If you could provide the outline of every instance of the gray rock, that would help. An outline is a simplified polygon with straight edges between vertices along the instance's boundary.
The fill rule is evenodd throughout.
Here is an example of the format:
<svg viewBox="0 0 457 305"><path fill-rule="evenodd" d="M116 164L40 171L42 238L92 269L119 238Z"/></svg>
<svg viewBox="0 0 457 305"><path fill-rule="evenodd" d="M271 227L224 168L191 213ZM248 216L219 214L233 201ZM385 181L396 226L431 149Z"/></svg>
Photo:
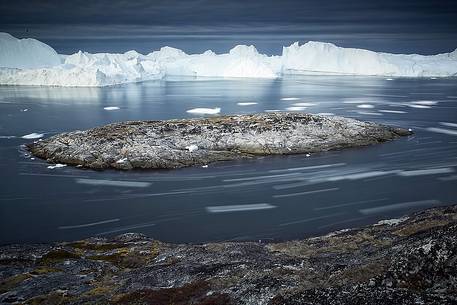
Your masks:
<svg viewBox="0 0 457 305"><path fill-rule="evenodd" d="M147 168L177 168L195 165L202 165L217 161L232 160L263 155L280 155L318 152L369 145L394 139L398 137L411 134L408 130L339 117L329 117L300 113L271 113L263 114L229 116L195 119L186 119L162 121L134 121L112 124L88 130L65 133L27 145L28 149L36 156L54 163L61 163L95 169L113 168L118 169Z"/></svg>
<svg viewBox="0 0 457 305"><path fill-rule="evenodd" d="M112 238L92 238L81 241L43 245L10 245L0 247L0 304L177 304L257 304L274 305L295 304L434 304L438 305L457 304L457 244L454 239L457 234L457 206L434 208L413 214L398 221L384 222L358 229L345 230L314 238L274 243L242 242L210 243L197 245L164 243L138 234L126 234Z"/></svg>

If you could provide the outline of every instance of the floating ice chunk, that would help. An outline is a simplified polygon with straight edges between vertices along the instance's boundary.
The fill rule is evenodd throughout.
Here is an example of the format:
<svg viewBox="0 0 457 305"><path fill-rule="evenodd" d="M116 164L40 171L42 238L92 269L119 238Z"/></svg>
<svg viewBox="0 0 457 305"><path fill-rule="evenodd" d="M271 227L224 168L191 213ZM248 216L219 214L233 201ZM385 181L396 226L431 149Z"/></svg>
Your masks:
<svg viewBox="0 0 457 305"><path fill-rule="evenodd" d="M119 110L120 108L116 106L107 106L109 107L105 107L102 109L109 111Z"/></svg>
<svg viewBox="0 0 457 305"><path fill-rule="evenodd" d="M65 167L68 165L65 164L57 164L53 165L47 166L48 169L53 169Z"/></svg>
<svg viewBox="0 0 457 305"><path fill-rule="evenodd" d="M412 108L423 109L427 109L431 108L430 106L426 105L410 104L412 105L407 105Z"/></svg>
<svg viewBox="0 0 457 305"><path fill-rule="evenodd" d="M422 100L420 101L416 101L410 102L417 105L435 105L439 103L436 101Z"/></svg>
<svg viewBox="0 0 457 305"><path fill-rule="evenodd" d="M408 112L396 110L378 110L378 112L388 113L399 114L403 114Z"/></svg>
<svg viewBox="0 0 457 305"><path fill-rule="evenodd" d="M216 114L220 113L221 109L222 108L217 107L215 108L196 108L185 111L188 113L195 114Z"/></svg>
<svg viewBox="0 0 457 305"><path fill-rule="evenodd" d="M386 78L387 81L393 81L395 79L391 78Z"/></svg>
<svg viewBox="0 0 457 305"><path fill-rule="evenodd" d="M259 104L256 102L238 102L237 105L242 106L247 106Z"/></svg>
<svg viewBox="0 0 457 305"><path fill-rule="evenodd" d="M16 138L16 136L0 136L0 139L11 139Z"/></svg>
<svg viewBox="0 0 457 305"><path fill-rule="evenodd" d="M334 116L335 114L334 113L326 112L320 112L322 113L317 113L317 115L328 116Z"/></svg>
<svg viewBox="0 0 457 305"><path fill-rule="evenodd" d="M197 145L191 144L193 145L186 146L185 148L190 152L191 152L195 151L199 149Z"/></svg>
<svg viewBox="0 0 457 305"><path fill-rule="evenodd" d="M296 103L292 104L292 106L305 107L315 106L317 104L313 103L305 102L299 102L301 103Z"/></svg>
<svg viewBox="0 0 457 305"><path fill-rule="evenodd" d="M346 104L363 104L367 102L364 100L355 99L351 98L348 98L344 99L343 103Z"/></svg>
<svg viewBox="0 0 457 305"><path fill-rule="evenodd" d="M272 112L280 112L283 110L277 109L268 109L266 110L263 111L269 113Z"/></svg>
<svg viewBox="0 0 457 305"><path fill-rule="evenodd" d="M22 112L26 112L30 109L26 108L24 109L19 110Z"/></svg>
<svg viewBox="0 0 457 305"><path fill-rule="evenodd" d="M222 213L237 212L246 211L263 210L276 208L276 206L274 205L263 203L259 203L261 204L256 204L234 205L214 206L210 206L206 207L207 212L212 213Z"/></svg>
<svg viewBox="0 0 457 305"><path fill-rule="evenodd" d="M295 106L291 107L287 107L286 110L289 111L302 111L306 109L308 107L300 107Z"/></svg>
<svg viewBox="0 0 457 305"><path fill-rule="evenodd" d="M296 97L285 97L280 99L283 101L291 101L300 100L300 98Z"/></svg>
<svg viewBox="0 0 457 305"><path fill-rule="evenodd" d="M41 133L32 133L30 134L24 135L20 138L27 139L38 139L43 137L45 135Z"/></svg>
<svg viewBox="0 0 457 305"><path fill-rule="evenodd" d="M356 106L359 108L370 109L374 108L374 106L370 104L361 104Z"/></svg>
<svg viewBox="0 0 457 305"><path fill-rule="evenodd" d="M380 116L381 116L384 114L376 112L362 111L357 111L358 114L365 115Z"/></svg>

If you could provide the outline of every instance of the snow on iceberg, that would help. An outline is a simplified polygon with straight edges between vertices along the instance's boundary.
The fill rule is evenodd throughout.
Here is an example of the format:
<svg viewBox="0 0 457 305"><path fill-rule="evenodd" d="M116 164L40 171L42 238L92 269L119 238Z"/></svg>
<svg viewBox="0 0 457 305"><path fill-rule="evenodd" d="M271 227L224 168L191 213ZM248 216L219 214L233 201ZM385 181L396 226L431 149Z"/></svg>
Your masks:
<svg viewBox="0 0 457 305"><path fill-rule="evenodd" d="M300 46L298 42L284 48L281 56L269 56L259 53L254 46L238 45L225 54L216 54L209 50L201 54L187 54L181 50L169 47L165 47L145 55L132 50L122 54L99 53L95 54L80 51L71 55L58 55L50 46L33 39L17 39L6 33L0 33L0 84L13 85L76 86L104 86L158 79L169 76L274 78L289 74L330 74L419 77L434 77L457 76L457 51L432 56L379 53L367 50L338 47L330 43L308 42Z"/></svg>
<svg viewBox="0 0 457 305"><path fill-rule="evenodd" d="M24 69L29 69L51 67L56 66L61 64L61 58L53 48L35 39L18 39L7 33L0 32L0 67Z"/></svg>
<svg viewBox="0 0 457 305"><path fill-rule="evenodd" d="M331 74L389 76L418 77L442 76L457 76L457 48L454 52L428 56L412 54L413 55L381 53L367 50L350 48L342 48L330 43L315 42L311 41L301 45L297 42L288 47L283 47L282 60L282 74Z"/></svg>

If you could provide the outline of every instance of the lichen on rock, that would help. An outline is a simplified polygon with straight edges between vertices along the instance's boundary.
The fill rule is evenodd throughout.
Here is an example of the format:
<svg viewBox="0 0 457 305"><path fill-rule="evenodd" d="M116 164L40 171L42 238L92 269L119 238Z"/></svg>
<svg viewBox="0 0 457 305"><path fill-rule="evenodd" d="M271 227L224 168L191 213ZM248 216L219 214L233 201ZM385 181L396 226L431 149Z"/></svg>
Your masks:
<svg viewBox="0 0 457 305"><path fill-rule="evenodd" d="M457 304L457 244L454 239L457 234L457 206L434 208L408 215L402 222L380 224L336 232L323 236L293 241L270 243L248 242L230 242L199 244L171 244L157 241L140 234L131 233L111 238L91 238L82 241L35 245L12 245L0 247L0 304L218 304L263 304L267 305L288 304ZM398 234L399 230L411 234Z"/></svg>

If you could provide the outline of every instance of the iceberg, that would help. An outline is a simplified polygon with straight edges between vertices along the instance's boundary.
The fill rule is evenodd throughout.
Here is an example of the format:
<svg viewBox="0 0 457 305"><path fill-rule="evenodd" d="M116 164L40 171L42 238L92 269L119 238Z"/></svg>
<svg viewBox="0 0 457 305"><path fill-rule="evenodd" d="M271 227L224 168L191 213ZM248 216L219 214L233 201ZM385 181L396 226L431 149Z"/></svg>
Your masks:
<svg viewBox="0 0 457 305"><path fill-rule="evenodd" d="M51 67L56 66L61 64L61 58L53 48L35 39L18 39L7 33L0 32L0 67L20 69L31 69Z"/></svg>
<svg viewBox="0 0 457 305"><path fill-rule="evenodd" d="M217 54L209 50L201 54L187 54L183 51L172 47L163 47L159 50L144 55L132 50L121 54L105 53L94 54L80 51L71 55L60 55L51 47L35 39L18 39L6 33L0 33L0 85L77 86L97 87L159 79L170 76L214 77L225 78L277 78L285 75L316 74L381 76L386 77L442 77L457 76L457 49L453 52L427 56L414 54L409 55L382 53L367 50L339 47L334 44L310 41L301 45L297 42L287 47L283 47L282 55L270 56L259 53L254 46L238 45L225 54Z"/></svg>
<svg viewBox="0 0 457 305"><path fill-rule="evenodd" d="M332 74L355 75L380 76L419 77L445 77L457 75L457 49L450 53L446 53L428 56L413 54L409 55L401 54L380 53L368 50L349 48L342 48L330 43L315 42L311 41L301 45L297 42L288 47L283 47L282 60L282 74Z"/></svg>

